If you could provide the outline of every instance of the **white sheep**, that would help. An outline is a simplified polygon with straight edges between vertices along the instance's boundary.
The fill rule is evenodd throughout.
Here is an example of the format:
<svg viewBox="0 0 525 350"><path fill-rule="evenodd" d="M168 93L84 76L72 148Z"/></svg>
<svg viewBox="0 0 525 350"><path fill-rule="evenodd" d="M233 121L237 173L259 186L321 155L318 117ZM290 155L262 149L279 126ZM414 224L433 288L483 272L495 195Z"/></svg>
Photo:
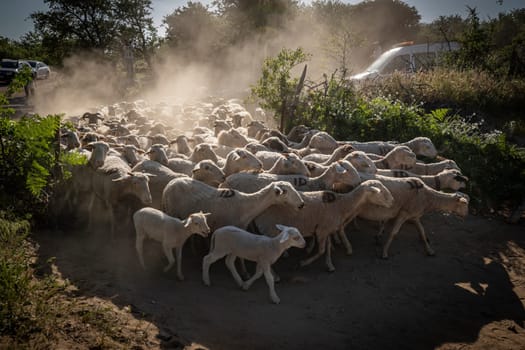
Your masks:
<svg viewBox="0 0 525 350"><path fill-rule="evenodd" d="M334 150L330 155L319 153L310 154L302 158L303 161L312 161L318 163L322 165L329 165L338 160L342 159L353 151L355 149L350 145L341 145Z"/></svg>
<svg viewBox="0 0 525 350"><path fill-rule="evenodd" d="M427 163L417 162L411 167L406 169L415 174L420 175L435 175L442 171L446 169L455 169L461 171L461 170L454 160L446 159L441 161L432 163Z"/></svg>
<svg viewBox="0 0 525 350"><path fill-rule="evenodd" d="M407 146L417 155L424 156L430 158L435 158L437 155L437 151L434 145L430 139L426 137L417 137L409 141L402 143L396 143L380 141L376 141L362 142L353 141L343 142L350 144L357 150L369 153L381 155L385 155L393 149L394 147L402 145Z"/></svg>
<svg viewBox="0 0 525 350"><path fill-rule="evenodd" d="M132 172L128 165L118 157L108 156L103 165L93 172L92 179L92 194L88 204L89 220L89 230L92 230L95 217L97 216L93 208L95 196L102 200L107 210L110 222L110 231L112 236L114 236L115 230L115 210L117 206L125 196L132 196L137 198L143 203L147 205L152 203L151 193L148 184L150 174L138 172Z"/></svg>
<svg viewBox="0 0 525 350"><path fill-rule="evenodd" d="M71 208L78 208L78 204L81 197L87 196L91 196L93 172L98 168L104 165L105 160L110 149L109 145L105 142L101 141L97 141L86 145L84 149L76 149L71 151L87 157L87 164L83 165L76 165L69 168L71 172L71 182L66 183L66 188L63 199L63 203Z"/></svg>
<svg viewBox="0 0 525 350"><path fill-rule="evenodd" d="M131 170L131 172L141 172L150 174L155 176L150 177L149 182L149 187L152 199L151 207L158 209L162 208L161 207L162 195L164 189L168 183L172 180L176 178L182 177L186 177L187 175L179 173L173 172L172 170L156 161L149 160L145 160L135 165Z"/></svg>
<svg viewBox="0 0 525 350"><path fill-rule="evenodd" d="M167 166L168 164L168 159L165 146L161 144L152 144L146 154L149 156L150 160L158 162L163 165Z"/></svg>
<svg viewBox="0 0 525 350"><path fill-rule="evenodd" d="M235 148L242 147L251 142L255 140L249 140L237 130L232 128L228 130L223 130L219 132L218 137L217 135L218 144Z"/></svg>
<svg viewBox="0 0 525 350"><path fill-rule="evenodd" d="M241 173L229 175L220 187L225 188L230 188L249 193L255 192L273 182L278 181L286 181L291 183L297 190L302 191L336 190L348 190L353 188L361 182L360 176L353 166L349 162L342 161L331 164L323 174L317 177L313 178L300 175L278 175L266 173L259 173L255 174L247 173Z"/></svg>
<svg viewBox="0 0 525 350"><path fill-rule="evenodd" d="M337 141L329 134L326 132L321 131L316 133L312 136L308 145L312 149L316 149L320 152L324 154L331 154L339 145Z"/></svg>
<svg viewBox="0 0 525 350"><path fill-rule="evenodd" d="M181 218L198 211L211 212L208 223L212 230L228 225L233 225L245 229L255 217L271 205L280 204L288 205L298 209L302 208L304 204L298 192L288 182L275 182L254 193L249 194L229 189L218 189L192 179L184 178L179 178L171 181L164 190L162 200L162 210L169 215Z"/></svg>
<svg viewBox="0 0 525 350"><path fill-rule="evenodd" d="M186 219L182 220L170 216L157 209L147 207L139 210L134 213L133 218L134 225L136 232L136 248L140 263L144 269L146 269L143 256L143 242L147 238L160 242L164 253L168 261L168 265L164 268L164 272L169 271L175 262L173 254L173 247L176 251L177 263L177 276L179 280L185 280L182 271L182 250L185 242L192 234L197 234L203 237L207 237L210 232L206 219L209 214L200 212L190 214Z"/></svg>
<svg viewBox="0 0 525 350"><path fill-rule="evenodd" d="M248 137L253 138L255 138L256 134L261 130L265 129L266 128L263 121L255 120L247 124L247 133Z"/></svg>
<svg viewBox="0 0 525 350"><path fill-rule="evenodd" d="M64 132L61 131L60 138L65 141L65 150L68 151L75 149L80 147L80 140L77 132L75 131L67 130Z"/></svg>
<svg viewBox="0 0 525 350"><path fill-rule="evenodd" d="M285 207L276 205L269 208L255 219L255 224L260 233L271 236L276 234L273 226L277 223L297 227L305 237L313 236L317 239L318 251L315 255L301 262L301 266L306 266L314 261L326 252L326 265L329 271L336 270L331 260L330 235L337 232L344 223L365 205L372 203L383 209L390 207L393 203L392 196L386 187L376 180L370 180L362 183L350 192L341 194L328 191L299 192L305 204L303 210L296 212L292 212Z"/></svg>
<svg viewBox="0 0 525 350"><path fill-rule="evenodd" d="M421 179L412 177L408 178L392 178L379 176L375 176L376 179L380 179L381 183L385 185L392 194L394 198L394 204L388 208L381 207L374 205L366 205L362 207L357 216L368 220L385 222L394 218L394 224L387 241L383 247L383 258L388 258L388 250L393 238L398 232L405 221L410 220L414 222L424 244L428 255L434 255L434 252L430 246L420 219L425 213L433 211L438 211L456 214L464 218L468 213L468 197L460 192L450 194L434 190L425 184Z"/></svg>
<svg viewBox="0 0 525 350"><path fill-rule="evenodd" d="M223 257L226 256L225 263L239 287L246 290L259 278L264 274L269 290L270 297L273 303L280 304L280 299L275 292L274 279L271 269L271 265L290 247L304 248L305 242L299 230L295 228L277 224L276 227L280 232L278 235L272 238L260 235L256 235L234 226L227 226L217 229L212 236L210 253L203 258L202 277L205 285L210 286L209 269L211 264ZM256 273L248 280L243 282L236 269L235 264L236 257L256 262Z"/></svg>
<svg viewBox="0 0 525 350"><path fill-rule="evenodd" d="M219 185L225 181L226 177L222 169L210 160L202 160L196 164L192 171L192 178L200 181L214 187L219 187Z"/></svg>
<svg viewBox="0 0 525 350"><path fill-rule="evenodd" d="M362 151L354 151L344 157L344 160L348 161L355 167L357 171L369 174L375 174L378 170L374 162Z"/></svg>
<svg viewBox="0 0 525 350"><path fill-rule="evenodd" d="M428 186L436 190L448 190L457 191L466 187L466 184L469 178L461 174L461 172L455 169L446 169L435 175L417 175L404 170L391 170L379 169L377 173L378 175L401 178L406 177L418 177Z"/></svg>
<svg viewBox="0 0 525 350"><path fill-rule="evenodd" d="M310 172L306 166L301 160L298 156L292 153L287 153L279 156L273 165L267 170L265 172L272 174L283 175L297 175L310 176Z"/></svg>
<svg viewBox="0 0 525 350"><path fill-rule="evenodd" d="M409 169L413 167L416 163L416 156L408 146L396 146L390 151L380 160L372 160L378 169Z"/></svg>

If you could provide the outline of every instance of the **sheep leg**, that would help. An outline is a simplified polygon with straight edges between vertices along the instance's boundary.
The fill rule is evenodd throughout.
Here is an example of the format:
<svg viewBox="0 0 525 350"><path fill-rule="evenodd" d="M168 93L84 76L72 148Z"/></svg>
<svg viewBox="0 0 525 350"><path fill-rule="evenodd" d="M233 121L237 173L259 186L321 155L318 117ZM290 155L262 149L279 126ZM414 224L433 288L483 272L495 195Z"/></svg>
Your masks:
<svg viewBox="0 0 525 350"><path fill-rule="evenodd" d="M274 283L274 279L272 274L270 264L266 264L262 267L264 275L269 289L270 297L273 303L278 304L280 303L280 299L277 295L275 291Z"/></svg>
<svg viewBox="0 0 525 350"><path fill-rule="evenodd" d="M393 227L386 243L384 244L382 258L384 259L388 259L388 250L391 244L394 237L399 231L401 227L406 220L406 219L403 215L399 215L396 219Z"/></svg>
<svg viewBox="0 0 525 350"><path fill-rule="evenodd" d="M210 286L211 284L209 274L209 269L211 264L212 264L224 256L225 255L218 255L213 252L210 253L203 258L203 262L202 266L203 272L202 278L205 285Z"/></svg>
<svg viewBox="0 0 525 350"><path fill-rule="evenodd" d="M431 247L423 226L419 218L413 220L420 234L420 236L425 246L426 253L430 256L434 256L435 254L434 250Z"/></svg>
<svg viewBox="0 0 525 350"><path fill-rule="evenodd" d="M258 262L257 264L255 274L248 280L243 283L242 285L242 289L247 290L248 290L255 280L259 279L263 274L263 270L260 264Z"/></svg>
<svg viewBox="0 0 525 350"><path fill-rule="evenodd" d="M332 244L330 235L326 241L326 251L325 262L329 272L334 272L335 270L335 268L332 262L331 256Z"/></svg>
<svg viewBox="0 0 525 350"><path fill-rule="evenodd" d="M231 254L230 254L225 258L225 263L239 287L242 287L243 283L242 279L241 278L236 269L235 264L236 256Z"/></svg>
<svg viewBox="0 0 525 350"><path fill-rule="evenodd" d="M333 235L333 239L335 244L337 245L341 245L342 241L340 236L337 234L335 235Z"/></svg>
<svg viewBox="0 0 525 350"><path fill-rule="evenodd" d="M312 253L315 246L315 237L310 240L306 249L307 254L310 255Z"/></svg>
<svg viewBox="0 0 525 350"><path fill-rule="evenodd" d="M168 260L168 265L164 268L164 272L166 272L170 270L175 262L175 257L174 259L172 247L167 245L163 243L162 246L163 250L165 255Z"/></svg>
<svg viewBox="0 0 525 350"><path fill-rule="evenodd" d="M240 264L241 272L242 276L246 279L250 278L250 275L247 270L245 260L246 259L240 258Z"/></svg>
<svg viewBox="0 0 525 350"><path fill-rule="evenodd" d="M144 238L145 238L143 234L138 232L141 229L137 229L136 246L136 250L138 255L139 261L144 270L145 269L146 269L143 256L143 246Z"/></svg>
<svg viewBox="0 0 525 350"><path fill-rule="evenodd" d="M274 278L274 280L276 283L280 282L280 277L275 271L272 267L271 270Z"/></svg>
<svg viewBox="0 0 525 350"><path fill-rule="evenodd" d="M175 248L177 263L177 275L178 279L182 281L184 280L184 276L182 272L182 246L179 246Z"/></svg>
<svg viewBox="0 0 525 350"><path fill-rule="evenodd" d="M384 231L385 231L386 223L386 221L380 221L379 224L380 224L379 228L379 232L377 233L375 237L376 243L378 245L380 245Z"/></svg>
<svg viewBox="0 0 525 350"><path fill-rule="evenodd" d="M347 237L345 231L345 225L342 225L339 230L338 232L339 238L340 238L342 243L346 250L346 254L348 255L352 255L353 251L352 246Z"/></svg>
<svg viewBox="0 0 525 350"><path fill-rule="evenodd" d="M304 267L310 264L321 256L325 253L326 245L326 241L327 237L325 236L323 237L317 236L318 250L318 252L313 256L300 262L300 266Z"/></svg>

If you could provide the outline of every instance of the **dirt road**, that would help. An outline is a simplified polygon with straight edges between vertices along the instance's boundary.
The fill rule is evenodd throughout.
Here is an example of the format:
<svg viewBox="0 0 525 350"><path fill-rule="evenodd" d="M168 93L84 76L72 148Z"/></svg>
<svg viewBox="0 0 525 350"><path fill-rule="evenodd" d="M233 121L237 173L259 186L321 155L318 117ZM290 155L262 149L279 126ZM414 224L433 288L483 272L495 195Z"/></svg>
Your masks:
<svg viewBox="0 0 525 350"><path fill-rule="evenodd" d="M44 232L37 235L42 262L54 255L59 271L80 289L80 294L108 299L122 308L130 305L136 317L151 321L167 334L175 334L187 344L194 343L212 349L509 349L525 349L525 224L510 225L498 219L470 216L464 221L449 216L433 215L422 219L436 253L436 257L427 257L414 227L407 225L393 242L389 261L378 258L380 249L373 238L377 226L361 221L349 236L354 247L354 256L346 256L340 246L333 253L337 271L333 273L326 273L323 260L305 268L297 268L298 262L305 252L293 250L288 258L282 258L275 266L283 280L275 287L281 299L281 305L271 305L264 279L257 281L248 292L238 289L221 259L211 267L212 287L205 287L201 281L201 259L204 252L193 253L190 245L186 245L183 258L184 281L177 281L175 270L163 274L162 269L166 262L159 245L153 242L145 245L147 272L141 269L135 254L132 228L122 228L119 239L109 243L107 230L92 234L81 232ZM174 348L170 342L164 342L161 348Z"/></svg>

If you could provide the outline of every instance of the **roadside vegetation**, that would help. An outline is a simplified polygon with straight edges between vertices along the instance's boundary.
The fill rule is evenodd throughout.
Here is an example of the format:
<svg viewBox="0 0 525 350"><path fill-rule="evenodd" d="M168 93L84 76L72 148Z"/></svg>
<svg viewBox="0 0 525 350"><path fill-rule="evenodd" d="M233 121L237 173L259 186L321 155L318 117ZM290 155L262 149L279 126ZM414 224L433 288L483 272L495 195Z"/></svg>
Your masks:
<svg viewBox="0 0 525 350"><path fill-rule="evenodd" d="M284 132L300 124L327 131L339 140L394 140L402 142L417 136L426 136L432 139L442 156L455 160L470 179L467 190L474 210L482 213L507 215L524 200L525 188L525 45L525 9L518 9L483 22L471 8L466 19L456 16L441 17L429 24L422 24L417 10L401 1L369 1L354 5L333 1L316 1L310 6L300 6L293 0L280 0L263 2L219 0L210 8L196 2L189 2L165 18L166 38L159 38L153 25L150 1L106 0L103 6L90 6L100 1L45 0L50 10L31 14L36 29L17 41L0 37L0 57L35 58L60 68L71 55L89 52L93 60L107 63L124 73L123 47L132 50L135 57L136 86L122 92L122 98L129 97L156 76L152 67L167 55L173 55L182 63L207 62L222 70L239 63L231 61L229 48L243 46L253 42L264 43L265 57L254 58L260 74L251 91L251 99L273 113ZM91 338L85 341L95 348L125 348L154 345L148 335L148 325L132 319L129 310L119 310L107 302L82 299L75 294L75 288L53 271L53 261L38 262L36 246L31 239L31 231L52 225L49 204L59 180L68 176L66 168L84 160L64 155L58 146L62 115L32 115L13 120L14 111L8 107L8 97L23 88L32 76L27 70L15 78L5 94L0 95L0 347L52 347L61 339L74 344L75 336L88 332ZM462 49L448 58L446 66L412 75L398 74L356 86L348 80L350 73L363 69L377 47L386 48L406 40L418 42L459 41ZM323 51L324 72L312 75L314 55L307 43L321 34L325 35ZM292 22L299 26L307 39L299 49L276 34L291 31L287 24ZM79 14L86 13L92 21L78 21ZM368 23L381 23L381 28L371 28Z"/></svg>

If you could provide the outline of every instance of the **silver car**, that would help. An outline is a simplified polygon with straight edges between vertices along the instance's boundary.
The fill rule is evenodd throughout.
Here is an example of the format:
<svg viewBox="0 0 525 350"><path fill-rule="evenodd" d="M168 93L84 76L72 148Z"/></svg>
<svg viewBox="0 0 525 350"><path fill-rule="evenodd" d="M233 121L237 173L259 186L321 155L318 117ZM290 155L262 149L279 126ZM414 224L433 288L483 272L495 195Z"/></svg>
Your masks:
<svg viewBox="0 0 525 350"><path fill-rule="evenodd" d="M45 79L49 78L50 74L50 69L48 65L40 61L32 60L26 60L31 66L33 71L35 74L37 79Z"/></svg>

